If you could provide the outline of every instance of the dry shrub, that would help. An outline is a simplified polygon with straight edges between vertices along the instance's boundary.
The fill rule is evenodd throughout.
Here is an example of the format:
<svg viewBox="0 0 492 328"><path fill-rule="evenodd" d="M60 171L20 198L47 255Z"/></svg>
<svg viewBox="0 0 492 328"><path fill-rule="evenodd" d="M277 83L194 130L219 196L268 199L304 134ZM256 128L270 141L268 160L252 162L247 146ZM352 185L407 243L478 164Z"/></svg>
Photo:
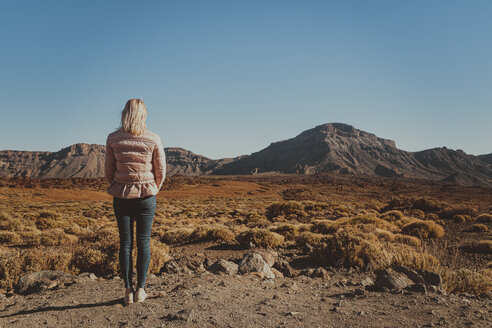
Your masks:
<svg viewBox="0 0 492 328"><path fill-rule="evenodd" d="M202 242L211 241L218 242L216 241L228 243L235 240L235 235L231 230L224 226L209 226L203 225L198 227L193 231L189 237L189 242Z"/></svg>
<svg viewBox="0 0 492 328"><path fill-rule="evenodd" d="M488 231L488 227L486 225L479 223L478 224L474 224L471 226L471 230L474 232L486 232Z"/></svg>
<svg viewBox="0 0 492 328"><path fill-rule="evenodd" d="M273 248L277 248L281 246L284 240L284 236L266 229L257 228L253 228L242 232L235 238L239 243L244 246L249 246L250 242L257 246L266 248L269 247Z"/></svg>
<svg viewBox="0 0 492 328"><path fill-rule="evenodd" d="M403 226L402 231L405 234L415 236L423 239L434 238L442 238L445 233L444 228L440 225L432 221L426 221L415 219L414 221Z"/></svg>
<svg viewBox="0 0 492 328"><path fill-rule="evenodd" d="M20 230L22 229L20 229L22 225L21 221L12 217L9 213L5 212L0 212L0 230L16 231Z"/></svg>
<svg viewBox="0 0 492 328"><path fill-rule="evenodd" d="M415 217L420 219L424 219L425 217L425 212L421 210L415 209L413 210L411 210L410 215L414 216Z"/></svg>
<svg viewBox="0 0 492 328"><path fill-rule="evenodd" d="M327 237L327 235L319 233L315 233L307 231L306 231L299 233L300 234L295 237L295 243L300 246L304 246L308 244L314 247L318 247L324 242Z"/></svg>
<svg viewBox="0 0 492 328"><path fill-rule="evenodd" d="M96 220L94 219L83 217L74 217L76 218L72 218L71 221L76 224L83 228L86 228L94 224Z"/></svg>
<svg viewBox="0 0 492 328"><path fill-rule="evenodd" d="M381 218L388 221L393 221L400 220L404 218L404 215L401 211L397 210L391 210L381 214Z"/></svg>
<svg viewBox="0 0 492 328"><path fill-rule="evenodd" d="M10 231L0 231L0 243L3 244L17 244L21 242L21 237L16 232Z"/></svg>
<svg viewBox="0 0 492 328"><path fill-rule="evenodd" d="M36 221L35 223L37 228L42 230L47 229L60 228L64 228L68 226L68 222L64 220L59 218L43 217L40 216Z"/></svg>
<svg viewBox="0 0 492 328"><path fill-rule="evenodd" d="M391 257L377 240L377 237L370 241L348 231L340 230L334 234L325 236L324 240L319 246L314 248L311 254L314 260L326 265L352 267L372 270L387 267L391 262Z"/></svg>
<svg viewBox="0 0 492 328"><path fill-rule="evenodd" d="M439 269L439 262L437 258L425 252L419 248L415 248L411 246L402 244L394 244L387 246L389 247L389 251L392 255L392 266L406 266L415 269L422 269L434 272L437 272Z"/></svg>
<svg viewBox="0 0 492 328"><path fill-rule="evenodd" d="M392 240L396 243L406 244L407 245L416 247L420 247L421 245L421 240L416 237L408 235L398 234L394 234L394 239Z"/></svg>
<svg viewBox="0 0 492 328"><path fill-rule="evenodd" d="M453 219L454 222L457 223L465 223L467 220L465 216L463 215L455 215Z"/></svg>
<svg viewBox="0 0 492 328"><path fill-rule="evenodd" d="M150 239L150 256L149 273L159 273L166 262L170 261L171 257L169 253L169 247L165 244L158 241L154 239ZM136 261L133 262L136 263Z"/></svg>
<svg viewBox="0 0 492 328"><path fill-rule="evenodd" d="M179 228L177 229L169 230L164 233L161 238L161 241L167 244L180 244L186 242L191 234L193 233L194 229L188 228Z"/></svg>
<svg viewBox="0 0 492 328"><path fill-rule="evenodd" d="M22 244L26 246L38 246L42 245L41 240L41 236L42 234L36 229L37 231L32 230L24 231L20 232L20 236L22 240Z"/></svg>
<svg viewBox="0 0 492 328"><path fill-rule="evenodd" d="M101 276L109 276L113 275L117 272L118 264L119 236L117 231L108 229L101 229L95 233L81 238L80 244L75 248L72 266L82 272L91 272Z"/></svg>
<svg viewBox="0 0 492 328"><path fill-rule="evenodd" d="M480 214L476 219L477 222L482 223L492 223L492 215L490 214Z"/></svg>
<svg viewBox="0 0 492 328"><path fill-rule="evenodd" d="M30 249L22 253L23 274L44 270L59 270L67 272L76 273L71 270L70 263L71 265L73 255L71 251L63 248L40 247L42 248Z"/></svg>
<svg viewBox="0 0 492 328"><path fill-rule="evenodd" d="M398 226L392 223L379 218L373 215L357 215L356 217L348 218L343 218L336 221L337 225L363 225L370 224L378 228L386 230L392 232L399 232L400 230Z"/></svg>
<svg viewBox="0 0 492 328"><path fill-rule="evenodd" d="M385 206L381 208L381 211L384 212L392 210L401 210L408 209L412 206L411 200L407 199L402 199L397 197L392 199Z"/></svg>
<svg viewBox="0 0 492 328"><path fill-rule="evenodd" d="M245 224L249 227L266 227L270 225L271 223L267 218L266 216L255 212L247 214L243 222L241 222ZM283 216L278 216L274 218L272 218L272 221L279 221L283 220Z"/></svg>
<svg viewBox="0 0 492 328"><path fill-rule="evenodd" d="M84 229L79 226L78 224L69 222L65 228L64 226L64 232L68 234L77 235L83 234L84 233Z"/></svg>
<svg viewBox="0 0 492 328"><path fill-rule="evenodd" d="M474 208L469 206L461 205L462 206L448 207L444 208L438 213L440 218L445 219L451 219L453 218L457 215L468 215L474 218L477 214L477 210Z"/></svg>
<svg viewBox="0 0 492 328"><path fill-rule="evenodd" d="M367 232L369 232L373 234L378 238L381 240L387 241L389 242L394 241L395 236L392 232L382 229L378 228L375 226L371 224L366 224L368 225L365 225Z"/></svg>
<svg viewBox="0 0 492 328"><path fill-rule="evenodd" d="M310 212L317 212L326 210L330 208L331 206L330 204L318 202L308 201L306 202L304 202L304 210Z"/></svg>
<svg viewBox="0 0 492 328"><path fill-rule="evenodd" d="M420 197L413 200L411 208L413 209L420 210L426 212L433 212L441 210L443 208L444 204L441 202L429 197Z"/></svg>
<svg viewBox="0 0 492 328"><path fill-rule="evenodd" d="M469 253L490 254L492 254L492 240L481 240L481 241L470 243L472 244L462 245L461 247L463 250Z"/></svg>
<svg viewBox="0 0 492 328"><path fill-rule="evenodd" d="M448 293L458 294L463 293L470 293L478 296L478 295L492 291L492 279L488 276L478 272L463 268L456 271L445 271L441 273L443 278L443 285L445 289Z"/></svg>
<svg viewBox="0 0 492 328"><path fill-rule="evenodd" d="M305 200L313 200L317 198L317 193L315 193L311 190L306 188L289 188L282 191L282 196L284 200L302 201Z"/></svg>
<svg viewBox="0 0 492 328"><path fill-rule="evenodd" d="M47 210L45 211L41 211L39 214L39 218L46 219L51 219L55 220L59 218L60 218L60 214L55 211L51 210Z"/></svg>
<svg viewBox="0 0 492 328"><path fill-rule="evenodd" d="M108 213L108 211L103 209L95 208L91 208L84 211L83 212L83 216L90 218L97 219L106 216Z"/></svg>
<svg viewBox="0 0 492 328"><path fill-rule="evenodd" d="M277 226L270 229L270 230L279 234L285 237L286 240L294 240L295 238L299 233L299 225L289 224L284 224Z"/></svg>
<svg viewBox="0 0 492 328"><path fill-rule="evenodd" d="M426 215L426 219L429 220L437 221L439 220L439 216L437 214L433 213L429 213Z"/></svg>
<svg viewBox="0 0 492 328"><path fill-rule="evenodd" d="M61 229L50 229L48 230L44 230L41 234L41 239L40 241L42 245L47 246L57 246L65 244L72 244L78 241L78 237L71 235L65 234L63 230Z"/></svg>
<svg viewBox="0 0 492 328"><path fill-rule="evenodd" d="M438 224L442 226L446 225L445 224L445 221L443 220L437 220L433 221L437 224Z"/></svg>
<svg viewBox="0 0 492 328"><path fill-rule="evenodd" d="M266 217L271 220L276 217L281 216L293 218L303 218L307 216L307 214L304 209L304 205L302 203L295 201L284 202L274 203L267 207L266 212Z"/></svg>
<svg viewBox="0 0 492 328"><path fill-rule="evenodd" d="M17 249L13 250L0 249L0 288L7 289L11 289L21 276L33 272L43 270L61 270L66 272L75 273L70 267L72 257L72 253L68 250L55 248L47 248L41 247L41 248L21 250Z"/></svg>
<svg viewBox="0 0 492 328"><path fill-rule="evenodd" d="M311 228L311 232L325 234L331 234L336 232L339 228L338 224L333 221L325 220L319 220L321 221L316 221L312 224Z"/></svg>
<svg viewBox="0 0 492 328"><path fill-rule="evenodd" d="M22 265L20 257L20 251L15 249L8 249L1 247L0 250L0 288L5 289L10 289L17 280L21 274L22 270Z"/></svg>

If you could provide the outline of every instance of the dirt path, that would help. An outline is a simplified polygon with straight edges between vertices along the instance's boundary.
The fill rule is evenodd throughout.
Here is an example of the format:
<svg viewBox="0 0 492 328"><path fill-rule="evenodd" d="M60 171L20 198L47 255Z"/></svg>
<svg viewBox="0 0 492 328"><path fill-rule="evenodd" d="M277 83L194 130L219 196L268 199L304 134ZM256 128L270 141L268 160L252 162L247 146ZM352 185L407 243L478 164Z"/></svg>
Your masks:
<svg viewBox="0 0 492 328"><path fill-rule="evenodd" d="M336 273L328 280L304 277L262 280L253 275L239 276L214 275L208 272L204 274L166 274L149 277L147 289L150 296L143 304L122 305L122 282L118 279L82 279L77 283L66 288L24 296L14 295L0 298L0 327L298 327L490 327L492 323L492 300L431 293L425 295L417 293L399 294L372 292L362 292L362 287L354 286L363 276L351 276L347 283L345 274Z"/></svg>

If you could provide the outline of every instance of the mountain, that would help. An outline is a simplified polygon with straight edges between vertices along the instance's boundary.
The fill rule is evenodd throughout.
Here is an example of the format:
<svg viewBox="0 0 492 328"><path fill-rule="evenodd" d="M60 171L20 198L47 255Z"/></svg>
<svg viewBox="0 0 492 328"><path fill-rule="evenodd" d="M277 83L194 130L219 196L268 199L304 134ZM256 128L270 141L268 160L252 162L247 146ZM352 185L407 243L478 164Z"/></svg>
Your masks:
<svg viewBox="0 0 492 328"><path fill-rule="evenodd" d="M207 175L212 173L227 163L234 161L236 159L231 159L227 158L225 159L213 160L201 155L198 155L190 151L180 148L173 147L169 148L165 148L167 168L167 175L186 175L190 176Z"/></svg>
<svg viewBox="0 0 492 328"><path fill-rule="evenodd" d="M398 149L394 141L380 138L370 133L359 130L350 125L339 123L327 123L305 131L293 138L273 143L266 148L260 151L226 164L214 172L214 174L248 174L253 171L259 173L270 172L310 174L325 172L335 172L341 174L359 174L371 176L400 177L417 178L441 181L446 181L466 185L492 185L492 169L491 156L480 157L467 154L460 150L456 151L444 147L431 149L418 152L409 152Z"/></svg>
<svg viewBox="0 0 492 328"><path fill-rule="evenodd" d="M492 164L492 153L485 155L481 155L477 156L480 157L478 158L485 162L489 164Z"/></svg>
<svg viewBox="0 0 492 328"><path fill-rule="evenodd" d="M15 151L0 151L0 177L6 177L8 178L17 177L63 178L80 177L104 177L104 165L105 145L79 143L63 149L57 152ZM227 159L213 160L204 156L198 155L181 148L165 148L168 175L206 175L211 173L222 165L235 159Z"/></svg>
<svg viewBox="0 0 492 328"><path fill-rule="evenodd" d="M334 172L340 174L352 174L372 176L418 178L464 185L475 185L492 186L492 154L477 156L467 154L460 150L454 150L444 147L415 152L408 152L397 148L394 141L378 137L374 134L359 130L350 125L341 123L327 123L305 131L293 138L273 143L264 149L254 153L233 158L214 160L181 148L165 148L167 159L167 175L234 175L258 173L314 174L324 172ZM0 151L0 177L39 177L48 178L57 177L61 178L74 177L104 177L104 157L105 147L101 145L76 144L56 152L4 151Z"/></svg>

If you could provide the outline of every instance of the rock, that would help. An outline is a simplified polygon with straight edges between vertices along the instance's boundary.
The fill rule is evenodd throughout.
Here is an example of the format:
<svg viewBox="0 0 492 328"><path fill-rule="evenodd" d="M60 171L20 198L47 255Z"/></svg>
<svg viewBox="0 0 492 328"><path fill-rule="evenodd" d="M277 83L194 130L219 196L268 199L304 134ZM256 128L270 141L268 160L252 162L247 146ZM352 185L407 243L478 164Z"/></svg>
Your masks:
<svg viewBox="0 0 492 328"><path fill-rule="evenodd" d="M199 266L195 268L195 272L200 274L201 273L207 272L206 271L206 270L203 264L204 263L200 263L200 265Z"/></svg>
<svg viewBox="0 0 492 328"><path fill-rule="evenodd" d="M427 289L425 284L421 283L417 283L408 286L404 288L404 290L412 292L416 292L425 294L427 293Z"/></svg>
<svg viewBox="0 0 492 328"><path fill-rule="evenodd" d="M189 309L183 309L174 314L168 314L165 318L165 319L170 320L176 320L187 321L187 322L191 321L194 315L194 314L193 310Z"/></svg>
<svg viewBox="0 0 492 328"><path fill-rule="evenodd" d="M395 268L395 271L404 274L409 278L415 283L417 284L424 283L425 281L423 278L417 271L407 267L403 266L399 266Z"/></svg>
<svg viewBox="0 0 492 328"><path fill-rule="evenodd" d="M439 287L441 285L442 281L442 277L437 273L432 272L425 270L419 270L420 275L421 275L424 280L426 284L435 286Z"/></svg>
<svg viewBox="0 0 492 328"><path fill-rule="evenodd" d="M205 258L204 262L203 260L203 266L206 267L204 268L208 270L210 266L214 263L210 258Z"/></svg>
<svg viewBox="0 0 492 328"><path fill-rule="evenodd" d="M328 273L324 268L320 267L319 267L315 269L314 270L310 276L313 277L319 277L323 279L324 280L329 280L330 278L329 274Z"/></svg>
<svg viewBox="0 0 492 328"><path fill-rule="evenodd" d="M374 285L374 283L373 279L370 278L372 277L367 277L359 284L362 285L364 287Z"/></svg>
<svg viewBox="0 0 492 328"><path fill-rule="evenodd" d="M260 274L263 278L272 279L276 277L268 265L259 253L254 252L252 253L248 253L244 256L239 265L239 272L243 274L251 272L256 272Z"/></svg>
<svg viewBox="0 0 492 328"><path fill-rule="evenodd" d="M238 265L235 263L224 259L220 259L214 263L210 266L209 270L214 273L224 273L230 275L235 275L238 271Z"/></svg>
<svg viewBox="0 0 492 328"><path fill-rule="evenodd" d="M295 276L295 273L293 269L287 261L282 259L277 259L273 265L273 267L279 271L286 277L291 277Z"/></svg>
<svg viewBox="0 0 492 328"><path fill-rule="evenodd" d="M164 272L173 274L185 272L187 271L174 260L172 260L167 262L166 262L163 267L162 270Z"/></svg>
<svg viewBox="0 0 492 328"><path fill-rule="evenodd" d="M283 273L274 268L270 268L271 270L274 274L276 278L284 278L284 275L282 274Z"/></svg>
<svg viewBox="0 0 492 328"><path fill-rule="evenodd" d="M62 271L52 270L44 270L28 274L23 276L19 278L18 282L15 288L16 293L26 295L38 292L43 290L54 289L63 286L68 286L74 283L76 278L68 273Z"/></svg>
<svg viewBox="0 0 492 328"><path fill-rule="evenodd" d="M268 266L272 267L276 261L276 260L278 257L278 253L272 250L257 250L256 252L260 254L268 265Z"/></svg>
<svg viewBox="0 0 492 328"><path fill-rule="evenodd" d="M413 284L413 281L403 274L397 272L389 268L387 269L376 272L378 275L374 286L376 290L383 290L383 288L387 288L388 290L395 291L399 291L411 284Z"/></svg>
<svg viewBox="0 0 492 328"><path fill-rule="evenodd" d="M96 280L97 278L97 276L93 273L85 272L78 274L78 277L83 278L87 278L91 280Z"/></svg>

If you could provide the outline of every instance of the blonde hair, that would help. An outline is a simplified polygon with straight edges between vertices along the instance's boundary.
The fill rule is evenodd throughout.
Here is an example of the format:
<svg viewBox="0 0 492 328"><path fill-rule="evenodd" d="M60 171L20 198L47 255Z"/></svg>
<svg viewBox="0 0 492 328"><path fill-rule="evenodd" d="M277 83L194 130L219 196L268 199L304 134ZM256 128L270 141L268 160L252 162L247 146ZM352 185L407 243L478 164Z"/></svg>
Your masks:
<svg viewBox="0 0 492 328"><path fill-rule="evenodd" d="M131 99L127 101L127 102L122 112L121 117L121 125L120 130L135 135L142 135L146 130L146 125L147 111L146 107L144 103L141 99Z"/></svg>

